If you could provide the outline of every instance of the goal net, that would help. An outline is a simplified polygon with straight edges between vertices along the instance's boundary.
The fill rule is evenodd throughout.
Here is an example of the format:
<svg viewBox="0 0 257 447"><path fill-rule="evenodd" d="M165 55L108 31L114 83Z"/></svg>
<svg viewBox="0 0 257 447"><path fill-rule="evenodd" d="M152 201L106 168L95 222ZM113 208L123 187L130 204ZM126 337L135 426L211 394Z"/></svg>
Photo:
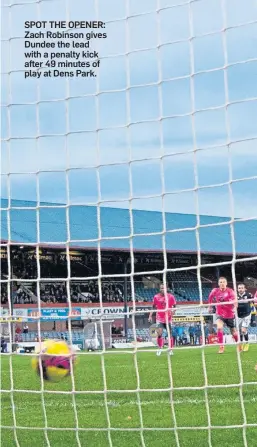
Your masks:
<svg viewBox="0 0 257 447"><path fill-rule="evenodd" d="M221 275L236 292L240 282L254 295L257 289L256 130L257 102L256 77L257 57L256 48L257 14L256 0L32 0L2 0L2 145L1 262L1 442L3 447L64 446L115 447L163 445L181 447L255 446L257 437L257 381L256 310L250 298L251 315L242 335L244 351L239 352L240 338L236 345L228 327L224 328L225 353L218 356L216 317L208 310L208 295ZM36 375L31 367L31 353L44 339L60 338L80 347L76 354L78 361L67 380L54 384ZM154 297L162 284L175 296L177 304L172 327L163 333L164 346L160 351L154 309L152 321L148 321ZM242 330L236 317L237 333Z"/></svg>
<svg viewBox="0 0 257 447"><path fill-rule="evenodd" d="M84 330L84 347L89 351L94 351L105 348L107 349L112 347L111 324L111 322L107 321L102 323L98 321L99 322L90 322L85 325Z"/></svg>

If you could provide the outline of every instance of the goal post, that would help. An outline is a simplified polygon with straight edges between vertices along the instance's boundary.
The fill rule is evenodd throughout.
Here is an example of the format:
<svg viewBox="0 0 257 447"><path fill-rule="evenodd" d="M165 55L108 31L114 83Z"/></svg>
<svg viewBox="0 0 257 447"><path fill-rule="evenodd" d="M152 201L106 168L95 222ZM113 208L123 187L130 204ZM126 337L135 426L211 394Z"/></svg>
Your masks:
<svg viewBox="0 0 257 447"><path fill-rule="evenodd" d="M257 276L256 147L257 135L256 44L257 17L256 0L32 0L2 0L2 116L1 289L1 440L3 446L90 447L153 447L159 444L175 447L218 447L224 445L255 447L257 438L256 369L257 353L255 325L249 351L240 353L227 335L225 355L217 356L217 347L206 344L205 329L209 293L219 274L226 277L236 292L238 283L249 275L248 284L256 286ZM29 323L41 341L57 333L56 326L44 326L45 322L53 321L56 315L71 344L75 337L74 318L85 325L76 327L85 345L75 353L80 362L71 367L69 381L58 384L48 383L33 374L30 355L6 351L6 339L15 344L14 321ZM139 316L152 312L152 300L162 282L176 296L178 306L172 329L198 324L197 343L177 343L172 352L167 339L164 349L157 349L157 327ZM125 342L112 348L112 319L104 319L106 307L117 307L117 314L124 322ZM84 319L90 307L99 309L96 319ZM14 284L20 284L19 294L14 296ZM50 308L54 316L46 314Z"/></svg>
<svg viewBox="0 0 257 447"><path fill-rule="evenodd" d="M114 321L103 321L101 329L101 321L95 321L86 323L83 333L84 341L84 349L87 349L89 351L101 350L110 349L112 346L112 341L111 326Z"/></svg>

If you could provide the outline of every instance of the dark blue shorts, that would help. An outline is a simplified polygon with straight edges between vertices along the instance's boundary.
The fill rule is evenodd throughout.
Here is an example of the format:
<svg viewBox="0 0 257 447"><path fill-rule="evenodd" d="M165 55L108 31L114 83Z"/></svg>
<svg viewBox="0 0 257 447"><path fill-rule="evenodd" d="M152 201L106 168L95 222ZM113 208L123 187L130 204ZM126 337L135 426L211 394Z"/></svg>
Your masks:
<svg viewBox="0 0 257 447"><path fill-rule="evenodd" d="M227 327L231 329L236 328L236 325L235 318L224 318L221 316L217 315L216 318L216 320L220 320L223 321L224 325L225 323Z"/></svg>

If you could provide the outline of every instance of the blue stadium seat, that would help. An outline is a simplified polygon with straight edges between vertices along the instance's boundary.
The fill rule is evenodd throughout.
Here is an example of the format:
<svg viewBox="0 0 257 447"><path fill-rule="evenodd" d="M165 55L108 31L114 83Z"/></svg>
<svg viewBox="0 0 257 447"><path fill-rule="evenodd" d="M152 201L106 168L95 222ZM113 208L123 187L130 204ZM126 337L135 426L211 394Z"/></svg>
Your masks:
<svg viewBox="0 0 257 447"><path fill-rule="evenodd" d="M177 302L194 301L200 301L200 292L198 283L196 275L190 272L170 272L167 276L168 283L173 287ZM136 297L138 300L142 299L142 301L152 301L155 294L158 293L158 289L154 288L150 289L145 288L141 286L142 287L136 287ZM207 301L210 292L212 288L211 282L203 278L202 283L202 291L203 301Z"/></svg>

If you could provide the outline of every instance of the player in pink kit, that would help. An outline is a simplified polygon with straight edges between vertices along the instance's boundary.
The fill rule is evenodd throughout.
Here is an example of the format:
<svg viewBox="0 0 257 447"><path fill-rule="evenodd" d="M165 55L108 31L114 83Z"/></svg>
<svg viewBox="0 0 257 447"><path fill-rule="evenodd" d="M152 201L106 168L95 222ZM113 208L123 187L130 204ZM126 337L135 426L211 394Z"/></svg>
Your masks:
<svg viewBox="0 0 257 447"><path fill-rule="evenodd" d="M172 318L174 313L174 309L176 306L176 302L175 297L171 294L165 292L165 287L162 283L160 287L160 292L154 296L153 303L153 310L157 309L156 318L157 330L158 336L157 341L159 348L157 355L161 355L161 350L164 344L163 333L163 329L166 329L168 333L169 345L170 351L170 355L174 355L172 350L173 346L172 327ZM153 312L149 313L149 322L152 322L152 318Z"/></svg>
<svg viewBox="0 0 257 447"><path fill-rule="evenodd" d="M208 301L210 305L216 305L216 316L217 332L218 342L220 345L219 353L221 354L224 353L223 336L223 331L224 323L229 328L233 337L236 342L238 342L238 334L236 328L235 315L235 311L238 305L237 302L237 298L235 293L232 289L227 287L227 280L223 277L219 277L219 287L212 290L209 296ZM212 312L212 306L209 307L209 312ZM221 304L224 302L229 302L226 304Z"/></svg>

